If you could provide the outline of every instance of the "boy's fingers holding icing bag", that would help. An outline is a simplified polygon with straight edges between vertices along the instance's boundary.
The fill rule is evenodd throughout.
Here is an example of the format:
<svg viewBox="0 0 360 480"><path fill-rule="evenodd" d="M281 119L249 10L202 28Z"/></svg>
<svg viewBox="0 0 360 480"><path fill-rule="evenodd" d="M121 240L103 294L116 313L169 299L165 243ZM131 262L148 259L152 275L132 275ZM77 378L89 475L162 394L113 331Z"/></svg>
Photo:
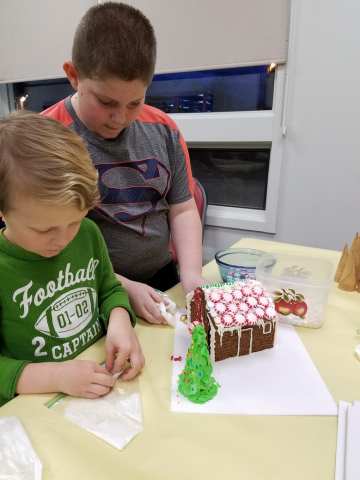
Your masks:
<svg viewBox="0 0 360 480"><path fill-rule="evenodd" d="M124 350L119 352L114 365L113 374L116 374L122 371L128 357L128 352Z"/></svg>
<svg viewBox="0 0 360 480"><path fill-rule="evenodd" d="M130 368L127 369L123 375L123 380L130 380L135 377L144 366L145 364L145 359L143 354L141 350L140 352L137 353L132 355L129 364L130 362Z"/></svg>
<svg viewBox="0 0 360 480"><path fill-rule="evenodd" d="M150 293L150 294L152 298L155 302L160 303L162 302L167 306L169 303L166 299L161 296L158 292L153 289L152 289Z"/></svg>

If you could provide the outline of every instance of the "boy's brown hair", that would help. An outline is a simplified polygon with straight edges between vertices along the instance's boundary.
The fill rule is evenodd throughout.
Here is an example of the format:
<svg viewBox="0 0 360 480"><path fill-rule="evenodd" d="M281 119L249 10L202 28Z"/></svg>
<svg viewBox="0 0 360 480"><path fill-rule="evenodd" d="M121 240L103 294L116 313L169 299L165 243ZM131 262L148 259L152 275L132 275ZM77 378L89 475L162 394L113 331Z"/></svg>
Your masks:
<svg viewBox="0 0 360 480"><path fill-rule="evenodd" d="M98 181L98 175L92 164L88 151L81 138L70 129L54 119L24 110L19 110L0 120L0 211L4 214L12 208L17 195L29 197L52 204L61 205L72 203L76 204L81 211L91 209L99 202Z"/></svg>
<svg viewBox="0 0 360 480"><path fill-rule="evenodd" d="M122 3L106 2L89 9L80 22L76 30L74 40L72 52L72 60L76 67L79 78L97 78L102 79L113 76L125 81L140 80L149 85L154 73L156 58L156 40L154 30L150 22L145 15L134 7Z"/></svg>

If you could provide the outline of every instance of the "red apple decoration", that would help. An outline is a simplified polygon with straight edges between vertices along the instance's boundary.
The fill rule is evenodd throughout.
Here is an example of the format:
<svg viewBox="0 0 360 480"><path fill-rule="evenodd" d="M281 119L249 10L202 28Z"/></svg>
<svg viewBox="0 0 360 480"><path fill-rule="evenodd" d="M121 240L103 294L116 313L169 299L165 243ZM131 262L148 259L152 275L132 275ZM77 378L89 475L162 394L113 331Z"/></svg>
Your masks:
<svg viewBox="0 0 360 480"><path fill-rule="evenodd" d="M297 303L295 306L294 311L293 313L297 316L304 318L306 313L307 313L307 304L303 301L304 302Z"/></svg>
<svg viewBox="0 0 360 480"><path fill-rule="evenodd" d="M277 291L273 292L275 296L273 300L274 302L275 310L279 313L286 316L292 313L304 319L307 312L307 306L304 295L297 293L292 289L284 290L286 289L281 289L281 291Z"/></svg>
<svg viewBox="0 0 360 480"><path fill-rule="evenodd" d="M291 302L287 302L283 299L282 299L275 303L275 310L279 313L286 316L292 313L293 313L295 305Z"/></svg>

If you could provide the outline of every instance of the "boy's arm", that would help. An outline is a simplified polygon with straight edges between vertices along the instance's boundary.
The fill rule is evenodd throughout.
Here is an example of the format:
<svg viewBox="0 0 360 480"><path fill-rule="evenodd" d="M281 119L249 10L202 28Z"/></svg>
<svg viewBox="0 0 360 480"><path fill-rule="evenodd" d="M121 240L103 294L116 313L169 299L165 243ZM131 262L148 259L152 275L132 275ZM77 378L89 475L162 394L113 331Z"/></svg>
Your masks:
<svg viewBox="0 0 360 480"><path fill-rule="evenodd" d="M123 380L129 380L136 376L139 371L143 368L145 362L141 347L136 334L133 329L136 323L136 316L130 305L129 299L125 289L115 275L104 240L98 229L100 244L102 263L102 279L99 294L99 304L100 316L104 322L107 331L107 335L105 345L105 351L106 355L105 362L106 370L111 371L113 367L113 373L119 373L123 368L125 363L128 358L131 366L123 375Z"/></svg>
<svg viewBox="0 0 360 480"><path fill-rule="evenodd" d="M109 372L103 367L91 361L73 360L62 362L47 362L35 364L31 363L25 366L18 380L16 388L16 394L23 394L61 392L66 393L73 396L94 399L109 392L110 388L115 385L115 380Z"/></svg>
<svg viewBox="0 0 360 480"><path fill-rule="evenodd" d="M63 392L75 396L90 398L96 398L108 392L110 388L114 385L115 381L105 368L90 361L71 360L64 362L48 362L35 364L28 361L14 359L0 355L0 406L14 398L15 394L47 393L54 392Z"/></svg>
<svg viewBox="0 0 360 480"><path fill-rule="evenodd" d="M170 226L171 236L178 260L180 272L180 277L185 295L199 286L209 285L209 283L202 275L202 228L199 215L194 198L181 203L169 205L168 221Z"/></svg>
<svg viewBox="0 0 360 480"><path fill-rule="evenodd" d="M28 361L17 360L1 355L0 356L0 406L14 398L16 390L16 386L19 378L23 370L28 363L31 363Z"/></svg>
<svg viewBox="0 0 360 480"><path fill-rule="evenodd" d="M124 285L128 294L132 308L138 316L153 324L167 324L166 320L161 316L160 311L156 303L164 302L165 306L169 303L162 297L151 287L145 284L127 279L126 277L116 274L117 279Z"/></svg>

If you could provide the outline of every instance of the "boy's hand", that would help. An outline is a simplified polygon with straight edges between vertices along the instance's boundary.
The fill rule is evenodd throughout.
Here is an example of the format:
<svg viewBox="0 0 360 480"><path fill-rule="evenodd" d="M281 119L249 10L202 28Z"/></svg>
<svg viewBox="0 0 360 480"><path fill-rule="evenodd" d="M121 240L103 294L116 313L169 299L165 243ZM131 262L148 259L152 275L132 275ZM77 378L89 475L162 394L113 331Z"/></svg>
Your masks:
<svg viewBox="0 0 360 480"><path fill-rule="evenodd" d="M122 282L127 291L131 306L137 316L138 316L153 324L167 324L165 318L160 314L160 310L156 304L163 302L167 307L168 302L151 287L145 284L139 282L131 281L122 277L120 279L118 275L117 276Z"/></svg>
<svg viewBox="0 0 360 480"><path fill-rule="evenodd" d="M186 295L193 290L198 287L206 286L211 284L200 274L196 272L192 273L193 272L187 272L187 274L181 276L181 282L185 295Z"/></svg>
<svg viewBox="0 0 360 480"><path fill-rule="evenodd" d="M106 394L109 392L110 388L114 386L116 381L106 369L97 363L91 361L77 360L76 359L63 362L58 364L59 370L58 379L59 391L66 393L72 396L94 399Z"/></svg>
<svg viewBox="0 0 360 480"><path fill-rule="evenodd" d="M109 323L105 345L106 356L105 365L106 369L110 372L113 367L113 374L121 372L128 358L131 367L127 369L122 377L125 380L129 380L135 377L145 365L145 360L136 334L131 324L129 313L123 308L117 307L110 313ZM114 358L117 353L117 359Z"/></svg>

